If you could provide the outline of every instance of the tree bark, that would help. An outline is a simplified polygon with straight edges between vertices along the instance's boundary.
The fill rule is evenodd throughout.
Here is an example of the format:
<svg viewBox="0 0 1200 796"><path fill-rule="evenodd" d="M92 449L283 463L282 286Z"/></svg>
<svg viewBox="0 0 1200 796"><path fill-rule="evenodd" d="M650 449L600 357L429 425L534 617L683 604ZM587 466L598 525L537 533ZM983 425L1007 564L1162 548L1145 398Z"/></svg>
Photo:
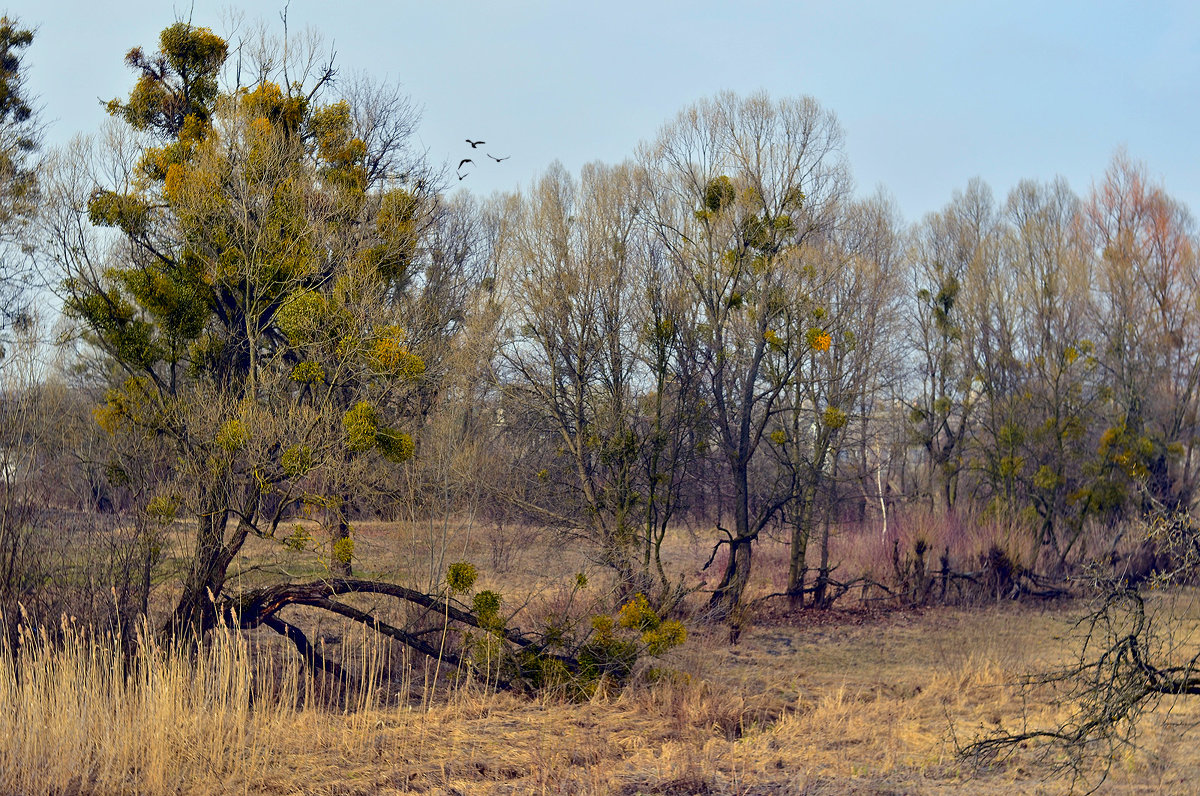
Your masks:
<svg viewBox="0 0 1200 796"><path fill-rule="evenodd" d="M710 599L708 606L714 617L719 620L729 619L742 602L742 595L750 577L753 535L750 533L748 467L744 461L734 462L735 501L734 508L735 529L733 538L729 542L730 552L722 579Z"/></svg>

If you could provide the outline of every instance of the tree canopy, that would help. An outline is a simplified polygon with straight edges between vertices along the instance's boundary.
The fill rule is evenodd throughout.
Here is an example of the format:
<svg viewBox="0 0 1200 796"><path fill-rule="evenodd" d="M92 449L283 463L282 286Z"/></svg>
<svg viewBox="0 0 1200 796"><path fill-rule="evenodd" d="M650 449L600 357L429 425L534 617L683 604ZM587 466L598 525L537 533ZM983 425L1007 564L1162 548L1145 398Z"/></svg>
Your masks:
<svg viewBox="0 0 1200 796"><path fill-rule="evenodd" d="M193 565L174 622L208 624L208 593L220 594L227 568L250 533L303 547L280 536L284 510L296 498L339 518L350 486L381 462L402 462L413 453L413 439L400 428L413 413L412 386L426 372L423 358L413 351L401 308L430 212L428 198L368 167L389 153L373 152L361 134L350 101L333 95L332 67L311 75L311 83L280 84L267 69L256 83L217 90L227 45L207 29L179 23L162 32L160 52L150 57L135 48L125 60L139 75L127 102L110 102L109 112L147 135L121 184L95 187L86 201L88 220L118 236L96 259L73 257L68 261L67 310L87 328L90 342L109 356L124 378L110 390L96 417L111 434L152 434L174 449L181 477L163 485L164 495L193 510L200 522ZM343 532L318 550L327 563L347 565L353 556L353 540Z"/></svg>

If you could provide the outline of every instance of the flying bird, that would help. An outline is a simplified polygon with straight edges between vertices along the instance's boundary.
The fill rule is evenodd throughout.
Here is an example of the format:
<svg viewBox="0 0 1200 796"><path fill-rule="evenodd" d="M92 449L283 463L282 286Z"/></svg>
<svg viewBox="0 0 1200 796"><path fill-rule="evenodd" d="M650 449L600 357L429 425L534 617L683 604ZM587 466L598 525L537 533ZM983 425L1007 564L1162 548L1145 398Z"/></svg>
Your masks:
<svg viewBox="0 0 1200 796"><path fill-rule="evenodd" d="M493 156L489 153L486 153L488 157L498 163L511 158L511 156L499 157Z"/></svg>
<svg viewBox="0 0 1200 796"><path fill-rule="evenodd" d="M456 170L460 170L464 164L471 163L473 164L474 161L468 158L464 158L459 163Z"/></svg>
<svg viewBox="0 0 1200 796"><path fill-rule="evenodd" d="M465 139L468 144L473 148L477 148L478 146L487 143L482 140L477 141L473 141L470 139Z"/></svg>

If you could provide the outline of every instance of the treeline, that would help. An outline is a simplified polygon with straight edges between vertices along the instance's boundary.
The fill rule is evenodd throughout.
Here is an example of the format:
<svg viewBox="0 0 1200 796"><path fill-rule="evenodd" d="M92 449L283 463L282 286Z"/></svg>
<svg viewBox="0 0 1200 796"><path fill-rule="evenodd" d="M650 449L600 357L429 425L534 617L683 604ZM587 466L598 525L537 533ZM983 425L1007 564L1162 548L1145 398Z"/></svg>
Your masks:
<svg viewBox="0 0 1200 796"><path fill-rule="evenodd" d="M589 167L577 178L554 170L525 195L508 197L495 213L501 334L495 384L502 405L520 407L523 425L549 435L537 459L548 494L539 505L575 506L562 522L584 527L618 573L641 588L655 573L666 590L657 556L664 521L698 510L715 523L730 554L712 606L726 614L737 605L749 573L753 543L768 526L785 528L792 542L788 595L822 604L830 567L827 513L885 524L889 507L913 504L1002 521L1016 531L1008 557L1042 574L1061 576L1076 556L1113 554L1126 516L1189 508L1195 496L1196 393L1200 362L1195 232L1188 212L1145 176L1143 169L1121 153L1086 197L1075 196L1064 182L1022 182L1001 203L977 180L942 210L905 229L885 199L853 200L835 119L813 102L723 95L685 110L627 165ZM1078 550L1088 526L1111 527L1104 549Z"/></svg>
<svg viewBox="0 0 1200 796"><path fill-rule="evenodd" d="M410 145L418 118L405 96L364 79L344 80L312 50L256 38L232 45L207 29L179 22L162 32L159 52L129 51L133 91L109 103L109 127L35 161L33 137L20 139L6 171L4 326L0 603L61 609L84 593L128 619L149 612L155 585L169 582L172 610L158 619L169 633L207 630L225 610L257 623L227 580L249 539L265 539L297 561L321 561L334 585L355 583L355 519L470 515L513 533L543 526L610 568L622 601L642 592L660 609L676 605L692 586L663 553L667 533L687 523L724 566L708 601L711 617L731 617L743 602L757 543L769 532L789 541L788 595L795 604L829 605L831 517L878 529L912 506L1001 522L1013 530L1006 557L1048 577L1117 551L1123 518L1192 505L1196 489L1197 383L1200 378L1200 278L1192 217L1123 152L1084 197L1061 182L1022 182L1002 202L976 180L939 212L906 226L885 195L856 199L837 118L813 99L722 94L684 109L623 164L551 169L526 191L483 199L448 192L447 177ZM21 252L30 252L58 301L16 279ZM102 538L107 564L78 578L79 544L94 548ZM11 81L29 40L7 21ZM52 367L37 334L60 308ZM165 556L164 543L182 527L190 540L181 554ZM30 119L0 106L0 128L17 130ZM1082 548L1094 528L1106 544Z"/></svg>

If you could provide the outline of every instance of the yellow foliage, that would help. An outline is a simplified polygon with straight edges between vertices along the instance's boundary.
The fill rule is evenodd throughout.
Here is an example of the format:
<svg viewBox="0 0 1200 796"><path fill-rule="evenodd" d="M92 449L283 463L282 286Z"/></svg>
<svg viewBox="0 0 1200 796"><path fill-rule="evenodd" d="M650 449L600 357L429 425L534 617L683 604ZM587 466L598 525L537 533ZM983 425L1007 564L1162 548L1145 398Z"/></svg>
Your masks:
<svg viewBox="0 0 1200 796"><path fill-rule="evenodd" d="M331 104L316 111L312 115L311 126L323 153L327 153L345 144L351 128L350 107L348 102L342 100Z"/></svg>
<svg viewBox="0 0 1200 796"><path fill-rule="evenodd" d="M295 478L303 475L311 469L313 465L311 449L305 445L293 445L286 449L281 456L280 463L285 475L290 478Z"/></svg>
<svg viewBox="0 0 1200 796"><path fill-rule="evenodd" d="M806 339L810 348L818 352L825 352L829 350L831 346L832 338L830 334L819 328L814 327L809 329L806 335Z"/></svg>
<svg viewBox="0 0 1200 796"><path fill-rule="evenodd" d="M405 379L416 379L424 373L425 365L422 359L411 352L404 343L403 330L395 326L385 328L372 345L370 351L371 364L377 372Z"/></svg>
<svg viewBox="0 0 1200 796"><path fill-rule="evenodd" d="M302 383L315 384L320 384L325 382L325 369L318 363L309 361L305 361L297 364L293 369L290 376L292 380Z"/></svg>
<svg viewBox="0 0 1200 796"><path fill-rule="evenodd" d="M681 645L686 641L687 635L685 627L679 622L675 620L665 620L655 629L644 632L642 636L642 641L647 647L647 651L652 655L660 655L669 649Z"/></svg>
<svg viewBox="0 0 1200 796"><path fill-rule="evenodd" d="M498 630L503 629L503 623L499 616L502 600L501 595L494 591L485 590L474 595L472 602L472 608L480 621L486 627Z"/></svg>
<svg viewBox="0 0 1200 796"><path fill-rule="evenodd" d="M446 582L451 593L466 593L472 590L479 574L473 564L459 561L451 564L448 569L446 577Z"/></svg>
<svg viewBox="0 0 1200 796"><path fill-rule="evenodd" d="M95 406L92 411L93 417L99 427L110 435L115 435L122 424L124 414L118 405L110 401Z"/></svg>
<svg viewBox="0 0 1200 796"><path fill-rule="evenodd" d="M209 129L208 125L194 113L186 116L178 136L178 141L186 146L190 147L197 143L201 142Z"/></svg>
<svg viewBox="0 0 1200 796"><path fill-rule="evenodd" d="M216 437L216 443L227 450L235 450L244 446L248 442L249 433L244 422L239 419L232 419L225 422L221 427Z"/></svg>
<svg viewBox="0 0 1200 796"><path fill-rule="evenodd" d="M335 353L339 359L348 359L358 352L360 344L359 339L353 335L347 335L339 340L335 348Z"/></svg>
<svg viewBox="0 0 1200 796"><path fill-rule="evenodd" d="M275 319L279 328L288 338L291 344L296 345L311 341L318 336L322 322L326 314L326 301L319 293L309 290L300 290L293 294L280 308L276 314Z"/></svg>
<svg viewBox="0 0 1200 796"><path fill-rule="evenodd" d="M349 564L352 560L354 548L354 540L348 537L343 537L334 542L331 551L332 560L345 564Z"/></svg>
<svg viewBox="0 0 1200 796"><path fill-rule="evenodd" d="M999 472L1002 477L1012 477L1020 474L1024 467L1024 457L1018 456L1003 456L999 461Z"/></svg>
<svg viewBox="0 0 1200 796"><path fill-rule="evenodd" d="M592 617L591 622L592 627L602 641L611 637L615 627L614 619L606 613Z"/></svg>
<svg viewBox="0 0 1200 796"><path fill-rule="evenodd" d="M351 450L360 452L368 450L375 445L378 428L378 416L374 407L366 401L361 401L343 415L343 425L348 436L347 444Z"/></svg>
<svg viewBox="0 0 1200 796"><path fill-rule="evenodd" d="M303 551L311 542L311 535L307 532L303 526L298 523L293 525L292 533L284 539L284 545L288 548L297 551Z"/></svg>
<svg viewBox="0 0 1200 796"><path fill-rule="evenodd" d="M833 430L839 429L845 426L848 421L848 416L844 411L836 407L831 406L826 408L823 414L823 421L826 427Z"/></svg>
<svg viewBox="0 0 1200 796"><path fill-rule="evenodd" d="M411 436L397 430L386 428L378 428L376 435L376 442L382 455L391 461L398 463L405 462L415 454L415 444Z"/></svg>
<svg viewBox="0 0 1200 796"><path fill-rule="evenodd" d="M265 138L270 136L272 132L272 128L270 122L264 117L258 117L251 121L249 128L251 135L260 138Z"/></svg>
<svg viewBox="0 0 1200 796"><path fill-rule="evenodd" d="M1034 475L1033 482L1037 488L1048 491L1055 489L1059 483L1059 476L1049 465L1042 465Z"/></svg>
<svg viewBox="0 0 1200 796"><path fill-rule="evenodd" d="M168 200L172 202L178 202L185 177L185 167L178 163L172 163L167 167L164 183L164 192Z"/></svg>
<svg viewBox="0 0 1200 796"><path fill-rule="evenodd" d="M308 105L307 99L303 95L286 96L280 86L274 82L264 81L250 91L243 90L244 113L256 121L260 117L272 125L281 125L285 130L292 131L297 130L307 113Z"/></svg>
<svg viewBox="0 0 1200 796"><path fill-rule="evenodd" d="M178 500L173 497L165 495L156 495L148 501L145 512L148 517L164 525L170 523L175 519L179 506Z"/></svg>
<svg viewBox="0 0 1200 796"><path fill-rule="evenodd" d="M105 402L93 409L93 416L99 426L107 433L114 436L127 422L144 426L151 425L152 416L150 411L152 407L151 385L147 377L134 377L128 378L120 388L111 389L106 393Z"/></svg>
<svg viewBox="0 0 1200 796"><path fill-rule="evenodd" d="M645 631L654 630L660 625L660 619L650 605L644 594L638 593L635 597L621 607L618 613L617 623L620 627Z"/></svg>

